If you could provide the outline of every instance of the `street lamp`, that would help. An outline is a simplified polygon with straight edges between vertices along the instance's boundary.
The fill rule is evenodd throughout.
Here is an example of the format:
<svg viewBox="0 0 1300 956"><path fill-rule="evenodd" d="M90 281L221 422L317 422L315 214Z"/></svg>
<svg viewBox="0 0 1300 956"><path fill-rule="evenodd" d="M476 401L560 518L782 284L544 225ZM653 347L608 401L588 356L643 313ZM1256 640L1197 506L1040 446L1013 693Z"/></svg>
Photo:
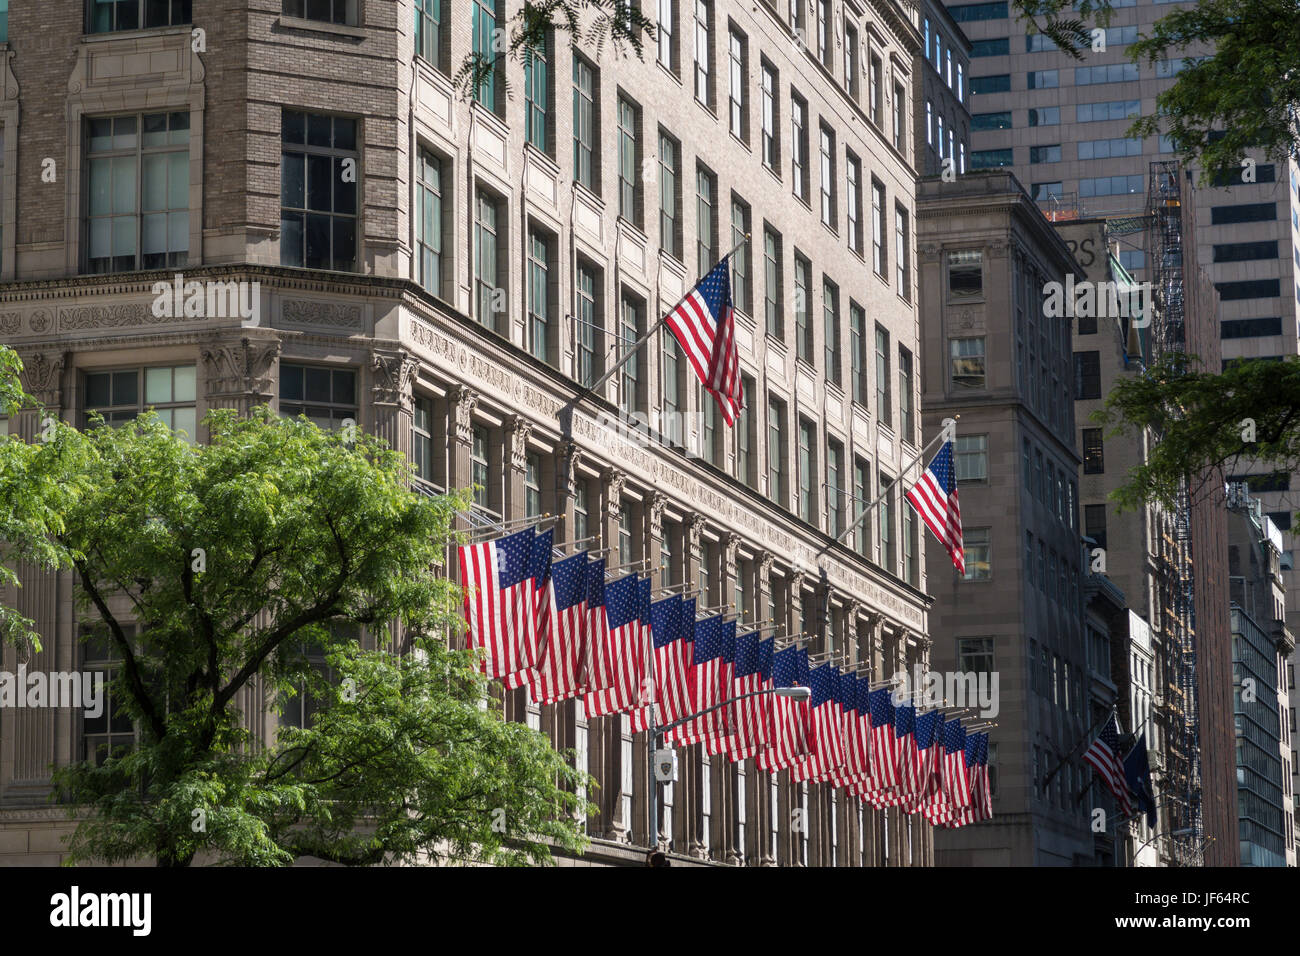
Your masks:
<svg viewBox="0 0 1300 956"><path fill-rule="evenodd" d="M652 850L657 849L659 841L659 808L657 784L655 769L661 758L660 753L671 771L672 749L660 749L660 741L664 734L690 721L728 705L757 696L770 695L787 698L797 701L808 701L811 696L811 688L802 686L793 686L762 689L737 696L686 716L661 727L657 726L655 720L656 703L653 699L649 703L650 722L648 728L649 732L650 772L648 780L651 804L650 837Z"/></svg>

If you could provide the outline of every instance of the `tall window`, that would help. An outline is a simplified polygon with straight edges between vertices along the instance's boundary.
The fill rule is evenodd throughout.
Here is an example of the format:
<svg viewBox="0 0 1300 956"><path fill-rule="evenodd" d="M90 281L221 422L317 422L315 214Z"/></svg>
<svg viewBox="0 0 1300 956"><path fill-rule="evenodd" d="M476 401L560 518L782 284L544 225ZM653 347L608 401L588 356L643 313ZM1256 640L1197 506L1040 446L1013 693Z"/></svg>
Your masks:
<svg viewBox="0 0 1300 956"><path fill-rule="evenodd" d="M885 205L885 188L879 181L872 179L872 226L873 248L873 268L876 274L887 279L887 254L885 240L883 212Z"/></svg>
<svg viewBox="0 0 1300 956"><path fill-rule="evenodd" d="M779 173L780 154L777 134L779 115L777 96L779 77L778 71L765 60L761 62L760 79L762 106L762 162L770 169Z"/></svg>
<svg viewBox="0 0 1300 956"><path fill-rule="evenodd" d="M870 58L869 77L869 99L868 108L870 121L879 128L883 130L883 110L882 106L883 88L883 70L881 57L873 53Z"/></svg>
<svg viewBox="0 0 1300 956"><path fill-rule="evenodd" d="M105 626L84 628L81 649L82 664L86 680L90 680L95 673L102 673L104 702L98 717L84 716L82 722L81 758L100 766L110 757L119 757L133 750L136 742L135 724L114 686L122 665L122 658L116 644L111 638ZM135 625L126 625L124 629L129 639L135 637Z"/></svg>
<svg viewBox="0 0 1300 956"><path fill-rule="evenodd" d="M1083 470L1085 474L1101 474L1105 473L1104 455L1103 430L1099 428L1083 428L1082 432Z"/></svg>
<svg viewBox="0 0 1300 956"><path fill-rule="evenodd" d="M897 289L899 295L909 302L911 298L910 281L910 268L908 215L901 205L896 204L895 215Z"/></svg>
<svg viewBox="0 0 1300 956"><path fill-rule="evenodd" d="M593 68L585 61L575 55L573 62L573 86L574 179L593 192L598 191L595 176L596 167L593 163L593 151L595 139L595 81Z"/></svg>
<svg viewBox="0 0 1300 956"><path fill-rule="evenodd" d="M730 133L748 143L748 129L747 64L746 39L733 29L728 33L729 117Z"/></svg>
<svg viewBox="0 0 1300 956"><path fill-rule="evenodd" d="M799 515L806 523L817 524L817 507L815 482L816 468L815 451L816 427L811 421L801 418L799 422Z"/></svg>
<svg viewBox="0 0 1300 956"><path fill-rule="evenodd" d="M443 65L441 57L442 41L441 29L443 0L415 0L415 53L431 64L441 69Z"/></svg>
<svg viewBox="0 0 1300 956"><path fill-rule="evenodd" d="M680 200L679 178L680 164L680 147L675 140L661 132L659 144L660 249L676 258L681 259Z"/></svg>
<svg viewBox="0 0 1300 956"><path fill-rule="evenodd" d="M927 99L926 104L926 133L927 145L932 146L934 142L933 135L934 131L933 124L933 102Z"/></svg>
<svg viewBox="0 0 1300 956"><path fill-rule="evenodd" d="M541 456L536 453L528 453L525 457L525 474L524 478L525 502L525 517L534 518L541 515L542 503L541 472Z"/></svg>
<svg viewBox="0 0 1300 956"><path fill-rule="evenodd" d="M818 60L829 69L831 65L831 46L832 42L831 33L832 26L831 17L830 0L813 0L816 4L816 39Z"/></svg>
<svg viewBox="0 0 1300 956"><path fill-rule="evenodd" d="M880 487L881 494L879 523L880 527L880 565L891 572L896 572L897 565L896 542L896 516L894 479L881 474Z"/></svg>
<svg viewBox="0 0 1300 956"><path fill-rule="evenodd" d="M411 443L411 459L416 479L432 483L435 479L433 425L433 403L429 398L417 395L413 397L412 412Z"/></svg>
<svg viewBox="0 0 1300 956"><path fill-rule="evenodd" d="M525 103L526 137L528 143L545 153L549 153L547 130L547 116L550 97L550 74L545 45L527 47L524 55L525 77Z"/></svg>
<svg viewBox="0 0 1300 956"><path fill-rule="evenodd" d="M798 358L811 364L813 360L813 333L809 317L810 295L811 263L796 252L794 259L794 303L796 323L796 349Z"/></svg>
<svg viewBox="0 0 1300 956"><path fill-rule="evenodd" d="M850 510L851 519L856 522L872 499L871 490L872 486L870 464L866 459L856 457L854 467L853 506ZM871 519L869 515L862 518L854 533L855 547L859 554L868 559L872 557Z"/></svg>
<svg viewBox="0 0 1300 956"><path fill-rule="evenodd" d="M742 242L750 231L750 209L745 203L733 197L732 204L732 246L739 246L731 257L732 279L732 295L734 308L748 315L752 309L751 277L751 245L749 241Z"/></svg>
<svg viewBox="0 0 1300 956"><path fill-rule="evenodd" d="M697 167L697 264L698 274L702 279L716 262L716 233L717 227L715 209L716 184L713 175L702 167Z"/></svg>
<svg viewBox="0 0 1300 956"><path fill-rule="evenodd" d="M768 410L768 439L767 443L768 461L768 497L784 507L788 506L788 492L786 472L786 408L784 403L775 398L770 398Z"/></svg>
<svg viewBox="0 0 1300 956"><path fill-rule="evenodd" d="M766 326L767 334L779 340L784 340L782 297L783 289L781 237L770 228L764 228L764 287Z"/></svg>
<svg viewBox="0 0 1300 956"><path fill-rule="evenodd" d="M498 222L498 203L491 195L480 189L475 198L474 253L476 318L482 325L497 330L498 314L505 311L504 290L499 284L500 276Z"/></svg>
<svg viewBox="0 0 1300 956"><path fill-rule="evenodd" d="M712 10L710 0L695 0L695 79L694 86L695 98L707 106L712 104L712 78L710 62L712 36Z"/></svg>
<svg viewBox="0 0 1300 956"><path fill-rule="evenodd" d="M357 421L358 414L356 370L346 368L331 368L281 363L279 391L279 410L281 415L288 417L303 415L323 429L329 430L341 426L347 420Z"/></svg>
<svg viewBox="0 0 1300 956"><path fill-rule="evenodd" d="M592 383L600 373L599 368L598 336L599 320L597 309L597 279L595 271L585 264L578 264L576 276L576 376L579 383L585 385Z"/></svg>
<svg viewBox="0 0 1300 956"><path fill-rule="evenodd" d="M418 267L418 280L421 286L436 295L442 296L443 195L442 190L442 160L426 150L420 148L417 152L416 200L417 206L416 235L416 252Z"/></svg>
<svg viewBox="0 0 1300 956"><path fill-rule="evenodd" d="M755 391L755 382L753 378L742 376L743 404L738 415L735 428L736 452L736 477L742 482L752 487L756 484L756 471L753 451L755 442L755 417L752 411L752 404Z"/></svg>
<svg viewBox="0 0 1300 956"><path fill-rule="evenodd" d="M859 94L859 50L858 31L854 26L846 22L844 30L845 39L844 48L844 79L845 87L851 98L857 101Z"/></svg>
<svg viewBox="0 0 1300 956"><path fill-rule="evenodd" d="M951 365L951 378L954 389L982 389L986 387L985 361L985 337L980 337L950 339Z"/></svg>
<svg viewBox="0 0 1300 956"><path fill-rule="evenodd" d="M832 537L837 538L845 531L844 491L844 452L842 443L828 439L826 468L827 480L827 532Z"/></svg>
<svg viewBox="0 0 1300 956"><path fill-rule="evenodd" d="M642 333L642 306L626 294L621 297L619 330L620 346L620 357L627 355ZM630 415L639 406L641 389L640 352L638 349L621 367L620 407L625 414Z"/></svg>
<svg viewBox="0 0 1300 956"><path fill-rule="evenodd" d="M905 581L913 587L919 587L919 525L917 512L909 506L901 507L903 523L903 532L901 538L903 552L902 575Z"/></svg>
<svg viewBox="0 0 1300 956"><path fill-rule="evenodd" d="M982 250L967 250L947 253L948 271L948 298L951 300L980 298L983 294L982 271Z"/></svg>
<svg viewBox="0 0 1300 956"><path fill-rule="evenodd" d="M987 435L965 435L956 437L954 444L955 479L959 482L983 482L988 480L988 468Z"/></svg>
<svg viewBox="0 0 1300 956"><path fill-rule="evenodd" d="M87 206L87 271L97 273L178 267L188 263L189 235L190 116L187 112L140 114L88 120L89 196Z"/></svg>
<svg viewBox="0 0 1300 956"><path fill-rule="evenodd" d="M542 234L535 231L529 234L528 277L528 343L530 354L542 361L547 361L550 354L550 317L549 301L550 295L548 242Z"/></svg>
<svg viewBox="0 0 1300 956"><path fill-rule="evenodd" d="M900 438L910 443L914 443L915 439L913 360L912 354L908 349L899 346L899 395L900 403L899 426Z"/></svg>
<svg viewBox="0 0 1300 956"><path fill-rule="evenodd" d="M187 24L191 23L191 0L96 0L89 5L88 33L99 33ZM285 14L303 16L291 13L294 0L286 0ZM8 2L5 6L5 25L7 37L7 14ZM301 8L303 0L297 0L297 6Z"/></svg>
<svg viewBox="0 0 1300 956"><path fill-rule="evenodd" d="M842 383L842 377L840 357L841 341L838 287L824 276L823 281L825 372L826 380L839 387Z"/></svg>
<svg viewBox="0 0 1300 956"><path fill-rule="evenodd" d="M1079 400L1100 399L1101 393L1099 351L1093 350L1073 353L1075 362L1075 398Z"/></svg>
<svg viewBox="0 0 1300 956"><path fill-rule="evenodd" d="M852 400L860 405L867 406L869 391L868 368L869 370L868 345L865 310L855 303L850 302L851 359L851 374Z"/></svg>
<svg viewBox="0 0 1300 956"><path fill-rule="evenodd" d="M794 193L798 198L808 201L808 156L807 103L792 92L791 99L792 148L792 176Z"/></svg>
<svg viewBox="0 0 1300 956"><path fill-rule="evenodd" d="M151 408L167 426L193 440L197 439L196 420L196 369L194 365L138 368L86 373L84 381L84 412L99 412L107 425L116 426L130 421Z"/></svg>
<svg viewBox="0 0 1300 956"><path fill-rule="evenodd" d="M846 156L847 202L846 229L849 248L861 256L863 249L863 233L861 213L862 201L861 166L860 160L850 151Z"/></svg>
<svg viewBox="0 0 1300 956"><path fill-rule="evenodd" d="M354 119L286 110L282 111L281 265L355 272L357 265L357 182L358 176L357 123Z"/></svg>
<svg viewBox="0 0 1300 956"><path fill-rule="evenodd" d="M497 111L497 74L500 70L501 62L499 55L494 49L494 41L498 24L498 0L473 0L471 13L472 25L472 50L479 64L492 64L493 68L485 73L474 91L475 100L490 110Z"/></svg>
<svg viewBox="0 0 1300 956"><path fill-rule="evenodd" d="M889 333L878 324L875 328L876 352L876 380L877 414L879 423L892 428L892 410L889 359Z"/></svg>
<svg viewBox="0 0 1300 956"><path fill-rule="evenodd" d="M658 0L658 19L657 48L658 62L667 69L675 72L677 40L676 24L674 15L676 0Z"/></svg>
<svg viewBox="0 0 1300 956"><path fill-rule="evenodd" d="M893 100L893 144L900 153L904 151L906 124L904 120L905 114L906 94L903 86L895 82Z"/></svg>
<svg viewBox="0 0 1300 956"><path fill-rule="evenodd" d="M837 224L834 193L835 173L835 140L833 132L823 124L820 128L820 171L821 221L833 230Z"/></svg>
<svg viewBox="0 0 1300 956"><path fill-rule="evenodd" d="M638 134L639 119L637 107L620 96L618 100L618 141L619 195L619 215L639 228L641 221L638 198L639 168L640 170Z"/></svg>
<svg viewBox="0 0 1300 956"><path fill-rule="evenodd" d="M487 428L481 425L473 425L472 430L471 461L471 482L473 489L474 504L477 509L484 510L488 509L492 500L491 473L489 458L489 434Z"/></svg>

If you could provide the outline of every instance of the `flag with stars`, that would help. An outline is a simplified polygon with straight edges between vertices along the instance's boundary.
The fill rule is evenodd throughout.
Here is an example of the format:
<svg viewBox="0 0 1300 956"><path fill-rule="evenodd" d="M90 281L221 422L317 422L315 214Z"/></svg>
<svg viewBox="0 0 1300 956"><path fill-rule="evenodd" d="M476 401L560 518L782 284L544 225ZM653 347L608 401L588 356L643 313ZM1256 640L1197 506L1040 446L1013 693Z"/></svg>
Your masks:
<svg viewBox="0 0 1300 956"><path fill-rule="evenodd" d="M586 573L586 618L584 658L580 671L583 679L579 689L584 695L595 688L606 686L611 680L605 639L608 628L605 610L605 558L590 558Z"/></svg>
<svg viewBox="0 0 1300 956"><path fill-rule="evenodd" d="M1083 760L1093 767L1101 780L1115 797L1122 815L1127 816L1133 814L1133 807L1127 784L1126 775L1119 754L1118 726L1113 712L1101 731L1083 754Z"/></svg>
<svg viewBox="0 0 1300 956"><path fill-rule="evenodd" d="M959 720L951 720L945 728L944 783L947 812L944 823L949 826L960 825L964 810L971 804L970 779L966 762L966 750L967 734Z"/></svg>
<svg viewBox="0 0 1300 956"><path fill-rule="evenodd" d="M871 776L875 791L889 791L899 786L897 753L898 747L894 726L894 706L887 687L870 692L871 758Z"/></svg>
<svg viewBox="0 0 1300 956"><path fill-rule="evenodd" d="M531 671L529 680L530 698L537 704L550 704L573 697L580 691L584 679L580 670L585 658L586 622L586 572L589 556L584 552L551 564L548 586L546 638L541 644L537 666Z"/></svg>
<svg viewBox="0 0 1300 956"><path fill-rule="evenodd" d="M696 598L682 600L680 616L680 637L681 647L679 654L685 673L684 684L684 703L681 718L694 712L693 703L695 695L695 669L694 665L696 616ZM664 738L666 742L681 746L688 725L684 724L666 734Z"/></svg>
<svg viewBox="0 0 1300 956"><path fill-rule="evenodd" d="M856 727L857 721L857 690L860 678L855 673L841 673L839 679L840 722L844 751L844 761L831 773L831 781L837 785L853 791L856 771L862 762L858 754L859 740Z"/></svg>
<svg viewBox="0 0 1300 956"><path fill-rule="evenodd" d="M727 425L734 425L743 403L743 397L730 284L729 255L717 263L665 320L702 384L714 397Z"/></svg>
<svg viewBox="0 0 1300 956"><path fill-rule="evenodd" d="M649 576L640 579L638 587L638 606L639 626L632 634L633 645L629 650L629 661L633 679L634 699L629 709L631 730L635 733L647 730L652 716L650 710L657 695L654 678L651 604L652 588Z"/></svg>
<svg viewBox="0 0 1300 956"><path fill-rule="evenodd" d="M721 682L723 670L724 635L723 620L720 614L695 622L694 639L691 713L698 713L723 701ZM708 739L715 725L714 712L699 716L684 725L679 740L683 747Z"/></svg>
<svg viewBox="0 0 1300 956"><path fill-rule="evenodd" d="M605 585L603 613L605 624L603 655L606 663L605 672L608 681L590 686L584 700L587 717L600 716L629 710L635 701L636 687L632 661L628 659L629 651L635 646L635 636L640 632L639 584L637 574L631 574Z"/></svg>
<svg viewBox="0 0 1300 956"><path fill-rule="evenodd" d="M504 676L503 683L507 689L514 689L529 683L537 665L542 647L549 638L550 615L549 611L550 589L549 585L552 565L553 543L553 529L549 529L535 534L531 544L529 570L529 577L531 581L533 626L528 631L519 670Z"/></svg>
<svg viewBox="0 0 1300 956"><path fill-rule="evenodd" d="M735 641L734 668L729 696L734 699L761 690L770 679L771 639L760 641L758 632L737 636ZM758 705L762 698L748 698L734 702L729 709L732 731L729 741L728 755L732 761L742 760L757 753L764 745L762 711ZM767 647L767 669L764 673L762 650Z"/></svg>
<svg viewBox="0 0 1300 956"><path fill-rule="evenodd" d="M824 664L810 672L811 698L809 704L809 755L795 768L794 779L800 781L822 782L844 763L844 753L839 696L839 670L830 664Z"/></svg>
<svg viewBox="0 0 1300 956"><path fill-rule="evenodd" d="M498 539L458 547L461 580L466 589L465 604L468 647L483 650L482 672L493 678L501 678L521 670L529 648L533 646L535 625L534 586L531 571L532 545L535 533L531 527Z"/></svg>
<svg viewBox="0 0 1300 956"><path fill-rule="evenodd" d="M731 698L734 679L737 620L723 621L721 664L718 671L717 701L721 702ZM725 706L708 715L712 719L705 743L705 749L708 754L715 755L729 752L732 739L735 732L732 706Z"/></svg>
<svg viewBox="0 0 1300 956"><path fill-rule="evenodd" d="M683 602L679 594L651 604L651 628L654 647L656 722L665 726L690 714L688 677L690 644L682 639L683 633L682 622Z"/></svg>
<svg viewBox="0 0 1300 956"><path fill-rule="evenodd" d="M953 458L953 441L945 441L921 477L905 496L948 552L958 572L964 575L965 571L961 520Z"/></svg>
<svg viewBox="0 0 1300 956"><path fill-rule="evenodd" d="M942 747L938 739L943 719L939 711L928 711L916 715L914 723L914 737L916 749L916 763L918 774L918 786L910 798L903 803L910 814L920 811L933 792L939 778L937 769L938 759L942 753Z"/></svg>
<svg viewBox="0 0 1300 956"><path fill-rule="evenodd" d="M799 701L789 698L772 696L768 734L769 746L758 755L758 767L771 773L793 766L807 754L808 701ZM777 687L808 686L807 652L793 645L773 654L772 686Z"/></svg>

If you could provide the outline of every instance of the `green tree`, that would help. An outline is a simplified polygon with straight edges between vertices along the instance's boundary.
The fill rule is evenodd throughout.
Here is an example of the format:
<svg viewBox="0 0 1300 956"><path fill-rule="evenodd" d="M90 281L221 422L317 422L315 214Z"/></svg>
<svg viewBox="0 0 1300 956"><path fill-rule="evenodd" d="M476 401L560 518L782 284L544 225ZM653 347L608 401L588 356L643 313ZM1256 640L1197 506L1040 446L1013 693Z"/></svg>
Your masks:
<svg viewBox="0 0 1300 956"><path fill-rule="evenodd" d="M1173 506L1181 479L1190 479L1192 486L1221 474L1293 472L1300 468L1300 361L1290 359L1280 362L1248 361L1230 364L1220 375L1202 371L1194 357L1172 352L1141 376L1121 378L1096 419L1111 426L1113 434L1134 434L1149 426L1159 438L1152 444L1147 461L1133 468L1114 498L1124 507L1134 508L1151 499Z"/></svg>
<svg viewBox="0 0 1300 956"><path fill-rule="evenodd" d="M325 433L306 420L282 420L263 407L245 419L226 409L208 415L209 444L195 445L174 434L152 413L119 428L57 426L53 440L27 445L32 459L57 458L60 442L82 478L62 501L51 544L72 570L88 637L108 644L118 662L111 692L139 728L135 747L56 770L55 782L64 799L93 811L73 835L70 859L115 862L152 857L162 866L188 865L200 852L234 865L281 865L307 854L347 864L453 859L508 863L547 861L552 845L578 853L586 843L574 816L591 808L576 795L589 784L541 734L503 720L470 653L448 651L443 637L456 618L461 590L438 573L463 496L424 497L409 492L410 469L402 455L365 433ZM308 716L267 746L245 728L244 713L269 704ZM16 532L32 536L41 527L18 523ZM401 649L391 646L394 626L405 636Z"/></svg>
<svg viewBox="0 0 1300 956"><path fill-rule="evenodd" d="M1191 7L1171 10L1129 48L1130 59L1152 65L1161 60L1183 60L1183 68L1172 84L1156 98L1156 113L1139 118L1127 133L1134 138L1165 133L1186 165L1199 166L1203 183L1240 175L1246 154L1254 148L1283 163L1291 156L1300 161L1300 134L1296 123L1300 112L1300 0L1202 0ZM1028 0L1013 0L1013 6L1023 23L1050 36L1063 51L1080 60L1091 50L1093 25L1106 26L1113 8L1108 0Z"/></svg>

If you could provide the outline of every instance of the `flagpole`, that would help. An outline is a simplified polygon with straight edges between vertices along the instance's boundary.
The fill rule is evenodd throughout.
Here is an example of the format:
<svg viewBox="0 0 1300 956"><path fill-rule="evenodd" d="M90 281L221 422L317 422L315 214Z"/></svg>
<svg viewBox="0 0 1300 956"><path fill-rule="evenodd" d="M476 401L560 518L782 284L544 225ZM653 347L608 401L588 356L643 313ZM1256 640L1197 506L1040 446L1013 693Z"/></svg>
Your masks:
<svg viewBox="0 0 1300 956"><path fill-rule="evenodd" d="M956 421L962 416L958 414L951 418L943 419L943 430L922 448L899 474L896 483L903 480L903 475L907 474L928 452L937 443L951 440L955 437ZM887 491L883 492L862 509L855 520L841 533L837 536L834 543L840 543L859 526L881 500L894 490L892 485ZM825 545L816 553L818 557L829 549L830 545Z"/></svg>
<svg viewBox="0 0 1300 956"><path fill-rule="evenodd" d="M671 309L657 320L626 352L622 357L591 385L585 386L576 398L570 401L575 405L587 395L595 392L626 363L651 337L692 293L697 286L693 285L677 302ZM745 233L743 238L727 253L717 261L726 259L749 241L751 233Z"/></svg>
<svg viewBox="0 0 1300 956"><path fill-rule="evenodd" d="M1103 718L1092 726L1065 758L1046 776L1040 789L1045 792L1048 785L1061 768L1065 766L1082 747L1086 743L1090 742L1095 732L1115 715L1117 711L1117 704L1112 704L1111 708Z"/></svg>

